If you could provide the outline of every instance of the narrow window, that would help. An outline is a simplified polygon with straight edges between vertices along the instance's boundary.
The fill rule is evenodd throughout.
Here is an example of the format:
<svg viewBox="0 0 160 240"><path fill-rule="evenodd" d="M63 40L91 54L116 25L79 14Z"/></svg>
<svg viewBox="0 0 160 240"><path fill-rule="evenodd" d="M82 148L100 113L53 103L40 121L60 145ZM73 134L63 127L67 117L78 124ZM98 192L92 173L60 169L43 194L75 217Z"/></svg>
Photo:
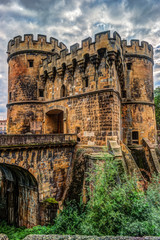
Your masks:
<svg viewBox="0 0 160 240"><path fill-rule="evenodd" d="M76 134L80 133L80 127L76 127Z"/></svg>
<svg viewBox="0 0 160 240"><path fill-rule="evenodd" d="M11 102L12 98L12 93L10 91L9 95L9 99Z"/></svg>
<svg viewBox="0 0 160 240"><path fill-rule="evenodd" d="M88 87L89 83L88 81L88 77L86 77L85 80L85 87Z"/></svg>
<svg viewBox="0 0 160 240"><path fill-rule="evenodd" d="M131 70L132 64L133 63L127 63L127 70Z"/></svg>
<svg viewBox="0 0 160 240"><path fill-rule="evenodd" d="M39 89L39 97L44 97L44 90L43 89Z"/></svg>
<svg viewBox="0 0 160 240"><path fill-rule="evenodd" d="M137 131L132 131L132 144L139 144L139 132Z"/></svg>
<svg viewBox="0 0 160 240"><path fill-rule="evenodd" d="M126 98L126 90L123 90L122 93L122 98Z"/></svg>
<svg viewBox="0 0 160 240"><path fill-rule="evenodd" d="M76 134L79 134L80 132L80 127L76 127ZM77 142L80 142L80 139L78 135L77 138Z"/></svg>
<svg viewBox="0 0 160 240"><path fill-rule="evenodd" d="M61 97L66 97L66 90L64 85L62 85L61 90L61 95L60 93Z"/></svg>
<svg viewBox="0 0 160 240"><path fill-rule="evenodd" d="M56 74L56 67L53 67L53 82L55 80Z"/></svg>
<svg viewBox="0 0 160 240"><path fill-rule="evenodd" d="M33 60L28 60L29 66L29 67L33 67Z"/></svg>

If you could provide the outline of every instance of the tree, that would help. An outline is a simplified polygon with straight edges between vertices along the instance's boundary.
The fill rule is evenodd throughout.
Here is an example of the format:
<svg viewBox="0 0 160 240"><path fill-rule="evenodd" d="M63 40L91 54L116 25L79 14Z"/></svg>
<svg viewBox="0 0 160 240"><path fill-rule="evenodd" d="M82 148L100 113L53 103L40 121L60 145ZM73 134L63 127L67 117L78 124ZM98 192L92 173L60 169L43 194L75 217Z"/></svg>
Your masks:
<svg viewBox="0 0 160 240"><path fill-rule="evenodd" d="M160 129L160 87L157 87L154 91L154 96L155 108L156 118L157 124L157 128Z"/></svg>

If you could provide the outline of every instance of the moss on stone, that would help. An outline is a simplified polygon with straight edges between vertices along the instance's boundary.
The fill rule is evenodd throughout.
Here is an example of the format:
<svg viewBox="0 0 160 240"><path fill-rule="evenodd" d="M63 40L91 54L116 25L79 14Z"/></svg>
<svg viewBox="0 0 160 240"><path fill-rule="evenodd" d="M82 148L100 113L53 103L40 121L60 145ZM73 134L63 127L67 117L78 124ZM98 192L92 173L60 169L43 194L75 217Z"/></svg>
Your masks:
<svg viewBox="0 0 160 240"><path fill-rule="evenodd" d="M54 204L58 204L58 200L57 202L55 198L48 198L43 201L45 203Z"/></svg>

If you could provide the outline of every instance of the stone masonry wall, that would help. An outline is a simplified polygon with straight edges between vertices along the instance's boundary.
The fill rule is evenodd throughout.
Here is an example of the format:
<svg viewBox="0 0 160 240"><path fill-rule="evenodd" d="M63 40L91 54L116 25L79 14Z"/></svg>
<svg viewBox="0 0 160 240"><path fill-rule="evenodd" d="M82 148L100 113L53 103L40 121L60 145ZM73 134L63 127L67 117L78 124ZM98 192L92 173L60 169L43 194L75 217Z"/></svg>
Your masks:
<svg viewBox="0 0 160 240"><path fill-rule="evenodd" d="M50 111L53 109L60 109L62 108L67 109L66 114L66 130L69 134L74 133L79 129L78 137L79 137L82 144L89 145L106 145L106 137L113 135L117 136L120 138L119 134L120 130L120 102L119 97L116 92L112 91L97 92L83 96L83 95L78 97L65 99L60 101L47 104L46 111ZM45 115L45 134L51 133L50 130L52 129L50 125L53 125L53 122L48 120L49 116Z"/></svg>
<svg viewBox="0 0 160 240"><path fill-rule="evenodd" d="M95 92L88 94L81 95L73 98L71 97L65 98L58 101L52 101L43 105L36 105L36 112L33 104L25 104L23 108L22 105L17 105L9 106L10 110L8 113L8 124L9 128L8 131L12 134L26 133L29 132L41 134L54 134L53 127L54 127L55 115L48 115L47 113L52 110L61 109L66 115L62 118L66 121L61 123L67 125L64 128L65 132L63 133L73 134L77 133L77 128L79 128L79 136L82 143L88 145L106 145L106 136L115 135L120 139L120 101L119 97L118 92L114 91L111 89L107 89L100 92Z"/></svg>
<svg viewBox="0 0 160 240"><path fill-rule="evenodd" d="M150 59L144 56L143 57L136 52L135 55L131 52L129 56L126 56L125 80L126 93L126 97L122 102L122 115L123 137L123 141L127 144L132 144L132 131L137 131L139 134L139 138L138 140L140 145L142 143L142 139L145 138L149 139L152 143L156 143L156 131L155 110L153 96L153 63L152 59Z"/></svg>
<svg viewBox="0 0 160 240"><path fill-rule="evenodd" d="M27 180L27 171L26 173L20 170L20 175L18 178L18 174L17 170L13 172L15 176L17 175L18 182L12 182L15 183L20 184L18 188L17 187L9 187L8 182L6 182L7 189L14 189L18 190L18 205L18 209L16 210L18 213L18 225L21 226L31 227L38 224L44 224L49 223L48 217L54 218L57 209L48 210L47 206L44 201L50 198L54 199L58 202L60 202L62 198L67 184L67 180L70 176L71 166L73 158L74 148L75 143L66 143L62 141L61 145L58 141L56 145L53 141L53 143L46 144L40 143L36 147L35 143L30 144L26 145L13 145L0 148L0 167L4 168L8 166L11 171L16 166L23 170L27 170L36 180L38 185L38 192L35 188L26 187L21 182L20 178L24 179L23 178L23 174ZM8 205L8 210L10 214L11 223L14 222L15 212L15 205L12 200L14 198L11 192L8 196L10 200L10 208ZM29 176L27 182L31 182L30 177ZM45 211L51 211L54 213L47 212ZM13 190L13 194L17 193ZM39 211L41 211L40 217L39 215Z"/></svg>
<svg viewBox="0 0 160 240"><path fill-rule="evenodd" d="M123 125L123 139L124 143L128 145L132 144L132 131L135 130L139 132L139 144L143 143L142 142L142 139L145 138L149 139L151 143L156 143L156 132L155 113L155 108L153 105L139 104L124 104L123 107L123 112L122 116L123 122L122 127Z"/></svg>
<svg viewBox="0 0 160 240"><path fill-rule="evenodd" d="M94 44L90 38L86 39L82 42L82 49L78 49L78 44L71 47L71 53L67 54L67 49L63 45L60 52L60 47L53 50L44 37L38 37L38 41L34 42L32 35L26 35L23 42L19 36L9 42L8 49L9 77L9 85L8 89L9 93L8 106L8 134L23 134L27 133L46 134L51 134L57 131L58 116L60 109L63 111L63 116L60 121L65 125L60 127L60 132L69 133L79 133L79 138L82 144L93 145L106 145L106 136L117 135L120 139L120 97L121 93L120 74L122 71L122 64L117 62L122 58L122 51L121 47L120 36L115 32L112 39L109 32L105 32L96 35ZM33 67L29 64L32 59ZM51 111L53 106L55 111Z"/></svg>
<svg viewBox="0 0 160 240"><path fill-rule="evenodd" d="M8 103L31 101L37 100L37 97L39 97L39 90L37 86L39 75L39 66L44 58L59 54L61 50L67 48L63 43L58 44L58 40L51 38L49 43L46 40L46 36L42 35L38 35L38 39L34 41L32 33L28 35L24 35L24 42L21 36L17 36L12 40L9 41L7 50L8 56L8 65L9 63L8 72ZM21 109L17 108L14 112L14 109L10 108L8 112L8 133L25 133L31 131L35 132L36 131L33 126L29 129L29 122L37 121L38 133L41 133L41 127L40 123L42 119L41 114L37 110L38 107L34 104L28 108L25 105L21 106ZM17 130L13 132L12 125L16 126Z"/></svg>
<svg viewBox="0 0 160 240"><path fill-rule="evenodd" d="M66 180L68 175L68 171L72 160L73 150L74 152L74 147L70 146L63 147L61 146L57 147L37 148L33 149L27 148L29 149L15 149L0 151L0 163L12 164L23 168L29 171L36 179L38 183L39 191L39 200L42 201L51 196L55 198L59 202L62 197L65 186Z"/></svg>
<svg viewBox="0 0 160 240"><path fill-rule="evenodd" d="M9 134L24 134L30 132L31 132L34 134L42 134L43 132L43 117L44 119L43 112L43 105L37 104L25 104L15 105L17 104L9 106L9 110L7 116L8 127L7 130Z"/></svg>
<svg viewBox="0 0 160 240"><path fill-rule="evenodd" d="M39 35L36 41L33 39L33 35L25 35L22 42L22 37L18 36L9 42L8 47L9 79L8 120L8 133L13 134L24 134L29 132L34 134L67 133L78 133L80 142L89 145L105 145L107 136L115 135L121 140L128 144L132 143L132 131L139 131L139 144L142 138L147 136L152 143L156 142L156 127L153 98L153 47L146 42L140 44L138 40L131 40L131 44L128 45L126 41L121 39L118 33L114 32L112 37L109 31L96 34L94 43L90 37L82 41L81 48L77 43L71 46L70 53L64 44L58 44L57 40L52 37L48 43L45 36ZM149 109L150 117L146 114ZM33 65L29 66L32 59Z"/></svg>
<svg viewBox="0 0 160 240"><path fill-rule="evenodd" d="M14 135L10 135L6 134L8 135L1 135L0 138L0 148L4 147L5 148L12 148L18 145L22 147L26 147L22 145L31 145L30 148L33 143L33 147L35 147L35 145L41 145L41 147L45 145L46 144L54 145L55 144L56 146L60 144L61 141L62 145L65 144L67 145L67 143L69 144L77 141L77 135L75 134L52 134L44 135L46 134L39 135L41 134L33 134L21 135L16 134Z"/></svg>

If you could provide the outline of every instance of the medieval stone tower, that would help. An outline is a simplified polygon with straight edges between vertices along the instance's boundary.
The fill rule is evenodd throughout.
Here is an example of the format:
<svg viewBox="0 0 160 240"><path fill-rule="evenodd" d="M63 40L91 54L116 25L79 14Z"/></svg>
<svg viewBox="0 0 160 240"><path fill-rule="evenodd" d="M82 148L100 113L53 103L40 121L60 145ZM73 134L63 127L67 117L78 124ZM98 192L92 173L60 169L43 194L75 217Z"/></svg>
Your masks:
<svg viewBox="0 0 160 240"><path fill-rule="evenodd" d="M50 42L46 42L46 36L38 35L38 40L36 41L33 40L33 35L25 35L23 42L21 36L16 37L8 43L8 61L9 65L8 70L8 92L9 90L8 99L9 104L8 107L9 108L8 115L8 123L9 133L23 133L30 132L32 128L37 129L38 133L41 133L42 129L42 124L43 114L42 107L43 109L42 101L38 101L40 96L38 87L39 77L39 67L41 63L42 65L42 60L48 57L51 57L56 54L59 55L61 50L66 49L65 44L60 43L58 47L58 41L51 37Z"/></svg>
<svg viewBox="0 0 160 240"><path fill-rule="evenodd" d="M27 133L38 134L69 133L78 133L78 139L82 144L89 145L106 145L107 136L116 136L118 140L123 140L127 145L140 144L144 137L148 139L154 144L156 141L156 131L155 114L153 98L153 47L146 42L142 42L140 45L138 40L132 40L131 45L127 45L127 41L122 41L119 35L115 32L112 39L109 32L103 32L95 35L95 42L90 38L83 40L81 48L77 43L70 47L70 53L63 43L58 44L58 40L51 38L49 43L46 40L46 36L38 35L38 40L33 40L33 35L25 35L23 42L21 36L16 37L8 43L8 49L9 76L8 113L8 134L23 134Z"/></svg>
<svg viewBox="0 0 160 240"><path fill-rule="evenodd" d="M138 40L132 40L129 46L126 41L122 41L118 33L114 33L112 38L109 31L95 34L95 42L90 38L83 40L81 46L77 44L72 45L69 52L64 44L53 38L47 43L46 36L38 35L38 39L34 40L32 35L25 35L23 41L20 35L9 41L8 48L8 62L9 66L8 83L8 135L0 135L0 197L3 201L0 207L0 220L4 220L11 224L30 227L39 224L47 224L53 221L57 211L67 199L78 199L80 195L86 200L86 171L91 172L95 162L105 164L104 152L119 161L128 174L136 173L142 183L149 181L151 174L160 172L159 160L157 156L155 110L153 98L153 47L144 41L140 45ZM51 197L54 202L48 202Z"/></svg>

